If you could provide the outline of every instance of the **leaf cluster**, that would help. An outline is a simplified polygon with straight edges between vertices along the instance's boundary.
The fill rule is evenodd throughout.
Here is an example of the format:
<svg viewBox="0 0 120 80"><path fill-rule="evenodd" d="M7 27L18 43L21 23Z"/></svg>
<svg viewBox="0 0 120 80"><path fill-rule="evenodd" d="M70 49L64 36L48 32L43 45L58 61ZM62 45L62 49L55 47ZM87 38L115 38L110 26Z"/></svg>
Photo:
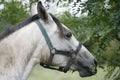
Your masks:
<svg viewBox="0 0 120 80"><path fill-rule="evenodd" d="M119 56L120 52L120 35L119 37L120 33L120 10L119 5L120 7L120 1L118 0L89 0L84 3L81 3L81 6L85 7L82 9L83 13L86 12L88 12L89 19L88 26L92 28L93 29L93 33L91 37L90 36L90 40L86 42L86 44L91 51L92 49L92 52L94 52L100 64L101 63L107 63L108 68L109 70L108 74L112 75L114 74L109 74L114 70L119 67L120 69L120 54ZM113 79L117 79L120 78L120 76L117 76ZM118 69L119 71L116 73L120 75L120 70Z"/></svg>
<svg viewBox="0 0 120 80"><path fill-rule="evenodd" d="M22 1L10 0L12 1L6 2L8 1L3 1L2 0L1 5L4 5L4 8L0 10L0 28L1 30L6 27L11 26L12 26L23 20L27 17L28 17L29 13L28 15L27 6L25 3L23 6Z"/></svg>

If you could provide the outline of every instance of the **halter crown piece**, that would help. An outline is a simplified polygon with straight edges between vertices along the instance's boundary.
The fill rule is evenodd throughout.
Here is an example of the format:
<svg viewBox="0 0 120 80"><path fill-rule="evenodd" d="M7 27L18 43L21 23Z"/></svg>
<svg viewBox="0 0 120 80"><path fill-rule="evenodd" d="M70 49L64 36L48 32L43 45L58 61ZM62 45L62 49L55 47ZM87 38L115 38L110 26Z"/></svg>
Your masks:
<svg viewBox="0 0 120 80"><path fill-rule="evenodd" d="M42 62L39 64L45 68L47 68L59 71L64 72L66 73L70 68L70 67L75 59L77 54L81 48L81 46L80 42L76 50L75 51L73 50L70 51L56 50L56 48L54 48L50 39L45 29L42 24L41 24L39 20L36 20L35 22L39 27L39 28L41 31L43 35L50 50L50 55L49 59L47 63L42 63ZM51 65L52 63L53 58L55 54L65 55L66 56L70 57L70 59L65 67L61 66L59 68L55 68Z"/></svg>

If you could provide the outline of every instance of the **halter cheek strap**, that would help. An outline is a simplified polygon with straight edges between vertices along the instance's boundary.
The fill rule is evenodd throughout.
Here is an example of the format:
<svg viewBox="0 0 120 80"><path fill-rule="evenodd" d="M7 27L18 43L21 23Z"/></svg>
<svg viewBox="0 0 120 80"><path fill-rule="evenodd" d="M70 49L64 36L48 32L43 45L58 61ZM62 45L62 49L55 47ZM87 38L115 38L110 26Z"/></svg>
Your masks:
<svg viewBox="0 0 120 80"><path fill-rule="evenodd" d="M39 20L34 21L36 22L36 23L39 27L45 39L50 50L50 57L47 63L47 65L50 65L52 62L53 57L55 53L55 49L54 51L55 48L54 48L50 39L45 29L42 24L41 24Z"/></svg>
<svg viewBox="0 0 120 80"><path fill-rule="evenodd" d="M39 20L36 20L35 22L39 27L45 39L50 50L50 55L49 59L47 63L41 63L39 64L45 68L53 69L54 70L61 71L66 73L69 69L75 59L75 58L77 54L81 48L81 44L80 43L75 51L72 51L74 50L68 51L56 50L56 48L54 48L50 39L46 31L42 25ZM53 58L55 54L65 55L66 56L70 57L70 59L65 67L60 66L59 68L55 68L51 66L53 65L51 65L53 60Z"/></svg>

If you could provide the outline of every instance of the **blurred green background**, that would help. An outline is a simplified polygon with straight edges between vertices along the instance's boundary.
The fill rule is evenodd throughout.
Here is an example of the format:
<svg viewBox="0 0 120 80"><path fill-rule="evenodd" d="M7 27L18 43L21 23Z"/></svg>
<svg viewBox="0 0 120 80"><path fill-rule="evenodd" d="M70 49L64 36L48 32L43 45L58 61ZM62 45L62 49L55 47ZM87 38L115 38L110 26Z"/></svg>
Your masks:
<svg viewBox="0 0 120 80"><path fill-rule="evenodd" d="M100 69L98 69L98 73L96 75L89 77L82 78L80 77L78 72L75 72L73 73L69 71L70 72L65 73L57 71L46 69L40 66L41 65L36 65L38 66L35 66L34 70L33 70L31 75L30 76L28 80L104 80L106 72L104 70Z"/></svg>

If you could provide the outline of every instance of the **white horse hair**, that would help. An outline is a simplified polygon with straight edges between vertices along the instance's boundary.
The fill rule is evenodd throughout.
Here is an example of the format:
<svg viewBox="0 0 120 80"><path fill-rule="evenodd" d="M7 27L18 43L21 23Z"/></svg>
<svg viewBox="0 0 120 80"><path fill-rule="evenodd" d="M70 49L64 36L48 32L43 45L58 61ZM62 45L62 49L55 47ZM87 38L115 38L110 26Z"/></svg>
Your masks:
<svg viewBox="0 0 120 80"><path fill-rule="evenodd" d="M31 72L33 67L41 62L45 62L44 63L48 61L50 54L48 46L38 26L34 21L34 20L39 19L39 20L46 30L55 48L59 49L60 50L67 50L69 51L71 49L75 50L77 47L79 43L72 34L72 37L68 40L60 36L60 30L58 29L58 25L56 25L55 21L54 21L52 16L46 12L46 11L40 2L37 4L41 6L38 6L38 12L31 13L33 14L33 15L37 13L39 13L38 14L21 23L12 29L11 28L8 32L4 32L0 34L0 80L27 80L27 79ZM84 77L89 76L96 74L96 63L95 59L87 49L82 45L82 46L74 62L69 69L79 71L80 75L80 76ZM69 60L70 58L66 56L62 55L55 55L52 63L55 66L65 66ZM66 26L62 24L62 28L63 26L65 30L63 31L70 31ZM37 9L35 8L31 6L32 8L31 10ZM92 72L91 70L90 66L93 66Z"/></svg>

